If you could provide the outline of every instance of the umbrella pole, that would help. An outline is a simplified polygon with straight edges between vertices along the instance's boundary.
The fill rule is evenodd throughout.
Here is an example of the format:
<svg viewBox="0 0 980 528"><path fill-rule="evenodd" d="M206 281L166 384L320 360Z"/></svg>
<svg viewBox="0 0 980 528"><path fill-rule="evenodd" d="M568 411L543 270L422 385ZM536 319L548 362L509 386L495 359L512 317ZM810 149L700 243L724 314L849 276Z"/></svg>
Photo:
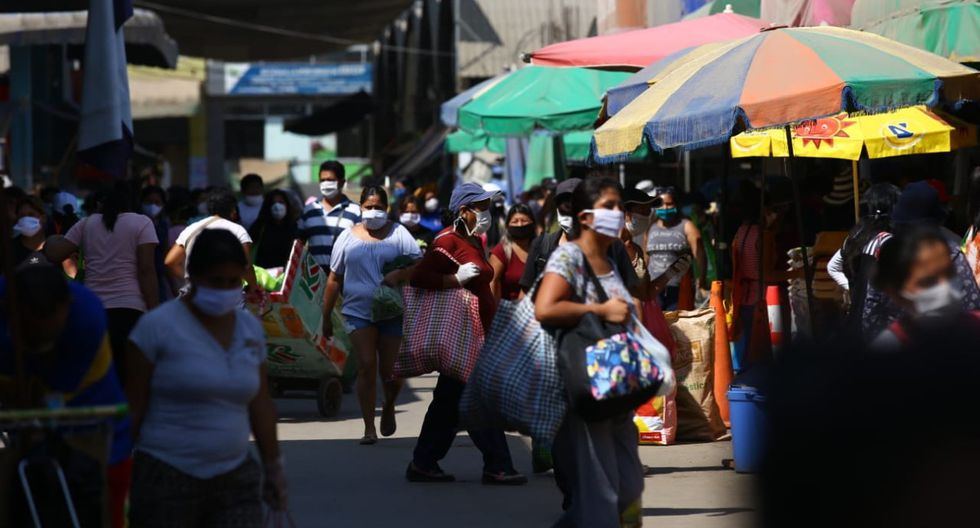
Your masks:
<svg viewBox="0 0 980 528"><path fill-rule="evenodd" d="M567 173L566 165L567 163L564 144L564 138L563 134L559 133L552 136L553 146L553 158L555 181L562 181L566 179Z"/></svg>
<svg viewBox="0 0 980 528"><path fill-rule="evenodd" d="M852 160L852 167L853 190L854 198L854 205L855 223L860 222L860 198L859 181L858 164L858 160Z"/></svg>
<svg viewBox="0 0 980 528"><path fill-rule="evenodd" d="M803 206L798 182L793 173L794 148L790 126L786 124L785 131L788 149L788 157L784 159L784 172L791 182L796 212L796 219L798 234L800 239L807 299L807 306L810 317L810 330L812 335L816 335L816 325L812 284L813 276L813 270L808 257L808 252L806 247L802 208Z"/></svg>
<svg viewBox="0 0 980 528"><path fill-rule="evenodd" d="M723 149L723 165L720 180L721 184L717 198L718 211L717 258L717 271L718 279L722 281L731 278L728 264L729 252L729 240L727 234L725 217L728 212L727 192L731 159L730 148L727 147Z"/></svg>

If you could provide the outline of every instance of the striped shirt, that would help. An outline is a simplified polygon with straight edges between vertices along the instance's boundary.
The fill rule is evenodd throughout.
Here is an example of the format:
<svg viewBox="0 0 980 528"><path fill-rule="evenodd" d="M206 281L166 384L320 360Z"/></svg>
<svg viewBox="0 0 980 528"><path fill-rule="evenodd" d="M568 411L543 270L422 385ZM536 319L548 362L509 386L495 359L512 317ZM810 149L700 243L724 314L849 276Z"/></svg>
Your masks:
<svg viewBox="0 0 980 528"><path fill-rule="evenodd" d="M318 200L306 206L298 223L298 231L300 239L307 241L310 253L316 262L325 269L329 269L332 250L337 237L345 230L350 228L361 221L361 210L359 205L344 197L340 202L328 210L324 208L322 201Z"/></svg>

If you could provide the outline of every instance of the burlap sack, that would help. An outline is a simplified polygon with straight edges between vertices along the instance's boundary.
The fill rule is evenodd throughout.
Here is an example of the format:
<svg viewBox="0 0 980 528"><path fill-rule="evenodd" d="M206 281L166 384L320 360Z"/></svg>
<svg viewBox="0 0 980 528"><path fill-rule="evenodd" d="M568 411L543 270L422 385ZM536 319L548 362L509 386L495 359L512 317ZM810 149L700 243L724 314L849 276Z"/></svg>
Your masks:
<svg viewBox="0 0 980 528"><path fill-rule="evenodd" d="M714 311L710 309L695 311L667 312L665 316L669 325L676 344L675 358L673 364L678 383L678 389L676 398L677 414L677 441L711 441L722 437L727 433L713 394L714 368Z"/></svg>

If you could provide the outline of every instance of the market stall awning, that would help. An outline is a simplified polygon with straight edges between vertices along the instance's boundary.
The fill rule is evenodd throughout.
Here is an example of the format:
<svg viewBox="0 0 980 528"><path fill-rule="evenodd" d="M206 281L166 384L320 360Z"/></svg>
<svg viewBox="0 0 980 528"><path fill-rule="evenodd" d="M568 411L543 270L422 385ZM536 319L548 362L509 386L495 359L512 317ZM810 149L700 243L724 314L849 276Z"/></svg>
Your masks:
<svg viewBox="0 0 980 528"><path fill-rule="evenodd" d="M539 128L554 132L591 129L597 117L604 91L628 77L630 73L605 71L580 68L554 68L530 66L512 73L479 97L459 109L459 128L471 132L481 132L493 136L526 136Z"/></svg>
<svg viewBox="0 0 980 528"><path fill-rule="evenodd" d="M941 153L976 145L976 127L944 119L920 105L880 114L866 115L841 114L816 120L809 120L791 127L795 157L803 157L859 160L865 151L870 159L919 154ZM758 131L747 131L732 137L730 143L732 157L787 157L789 153L784 128Z"/></svg>
<svg viewBox="0 0 980 528"><path fill-rule="evenodd" d="M458 112L461 107L482 94L506 77L506 73L483 81L460 93L447 101L440 106L440 118L443 124L448 127L456 127L458 124Z"/></svg>
<svg viewBox="0 0 980 528"><path fill-rule="evenodd" d="M373 98L363 90L355 94L345 97L322 109L318 110L307 116L287 120L284 124L284 130L292 133L310 136L321 136L346 129L360 122L369 114L373 113L376 107Z"/></svg>
<svg viewBox="0 0 980 528"><path fill-rule="evenodd" d="M180 57L174 70L143 66L128 66L129 90L133 119L143 119L181 117L189 117L196 113L200 105L202 83L205 78L205 60L198 58Z"/></svg>
<svg viewBox="0 0 980 528"><path fill-rule="evenodd" d="M730 13L721 14L638 30L569 41L547 46L528 55L533 64L547 66L611 67L643 68L680 50L708 43L740 38L757 33L768 25L758 19Z"/></svg>
<svg viewBox="0 0 980 528"><path fill-rule="evenodd" d="M872 32L903 43L923 49L959 62L980 62L980 3L976 0L857 0L852 10L851 28Z"/></svg>
<svg viewBox="0 0 980 528"><path fill-rule="evenodd" d="M75 11L36 13L14 13L0 14L0 45L17 46L63 44L80 47L84 46L88 14L85 10ZM154 66L164 68L174 68L177 62L178 54L177 43L166 33L162 20L154 12L143 9L136 9L133 16L123 25L126 44L127 62L131 64Z"/></svg>
<svg viewBox="0 0 980 528"><path fill-rule="evenodd" d="M385 27L412 5L413 0L359 0L350 2L297 0L160 0L154 1L134 0L134 5L157 12L163 20L170 35L179 42L181 53L230 61L248 61L301 58L334 50L343 50L353 44L373 42ZM89 0L2 0L0 4L0 13L20 13L83 10L88 8Z"/></svg>

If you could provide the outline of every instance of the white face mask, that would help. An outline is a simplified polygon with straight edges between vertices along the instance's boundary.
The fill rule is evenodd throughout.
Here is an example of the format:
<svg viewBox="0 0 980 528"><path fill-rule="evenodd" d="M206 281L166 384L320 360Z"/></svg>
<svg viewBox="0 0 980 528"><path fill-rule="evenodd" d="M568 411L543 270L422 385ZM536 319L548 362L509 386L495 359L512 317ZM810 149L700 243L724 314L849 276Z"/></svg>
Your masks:
<svg viewBox="0 0 980 528"><path fill-rule="evenodd" d="M156 218L162 211L163 207L157 204L149 203L142 206L143 213L147 216L151 218Z"/></svg>
<svg viewBox="0 0 980 528"><path fill-rule="evenodd" d="M645 233L651 224L652 220L651 216L643 216L635 214L631 216L630 220L626 225L627 228L632 235L639 235Z"/></svg>
<svg viewBox="0 0 980 528"><path fill-rule="evenodd" d="M321 194L325 197L329 199L336 197L339 192L339 181L331 181L322 181L320 184L320 188Z"/></svg>
<svg viewBox="0 0 980 528"><path fill-rule="evenodd" d="M582 211L585 213L592 213L593 217L591 228L597 233L606 237L615 238L619 237L620 233L624 226L625 220L625 216L623 212L618 210L602 209L591 209Z"/></svg>
<svg viewBox="0 0 980 528"><path fill-rule="evenodd" d="M376 230L381 228L387 223L387 215L384 210L372 209L364 209L361 214L362 221L367 229L372 230Z"/></svg>
<svg viewBox="0 0 980 528"><path fill-rule="evenodd" d="M491 213L488 211L474 211L476 218L476 223L472 230L467 227L465 221L460 216L460 221L462 221L469 236L475 236L485 234L489 229L491 225L492 217Z"/></svg>
<svg viewBox="0 0 980 528"><path fill-rule="evenodd" d="M287 211L287 206L282 203L273 203L270 208L270 213L272 217L276 220L281 220L286 217Z"/></svg>
<svg viewBox="0 0 980 528"><path fill-rule="evenodd" d="M434 197L428 199L425 203L425 207L426 211L431 213L437 211L439 206L439 200Z"/></svg>
<svg viewBox="0 0 980 528"><path fill-rule="evenodd" d="M19 218L13 228L14 236L20 235L27 237L31 237L37 234L41 229L41 223L39 219L31 216L26 216Z"/></svg>
<svg viewBox="0 0 980 528"><path fill-rule="evenodd" d="M939 311L951 305L956 303L962 298L962 294L948 281L943 281L931 287L921 290L914 294L901 293L902 297L913 303L915 312L921 315Z"/></svg>
<svg viewBox="0 0 980 528"><path fill-rule="evenodd" d="M407 227L414 227L419 223L420 219L420 213L402 213L399 218L401 224Z"/></svg>
<svg viewBox="0 0 980 528"><path fill-rule="evenodd" d="M558 223L560 227L566 234L571 233L574 226L574 218L569 215L563 215L559 213L557 216Z"/></svg>
<svg viewBox="0 0 980 528"><path fill-rule="evenodd" d="M191 301L199 310L207 315L215 317L225 315L239 308L242 304L243 297L241 289L216 289L199 286L194 286L194 294Z"/></svg>
<svg viewBox="0 0 980 528"><path fill-rule="evenodd" d="M263 195L245 195L243 199L246 205L253 207L261 206L263 202Z"/></svg>

